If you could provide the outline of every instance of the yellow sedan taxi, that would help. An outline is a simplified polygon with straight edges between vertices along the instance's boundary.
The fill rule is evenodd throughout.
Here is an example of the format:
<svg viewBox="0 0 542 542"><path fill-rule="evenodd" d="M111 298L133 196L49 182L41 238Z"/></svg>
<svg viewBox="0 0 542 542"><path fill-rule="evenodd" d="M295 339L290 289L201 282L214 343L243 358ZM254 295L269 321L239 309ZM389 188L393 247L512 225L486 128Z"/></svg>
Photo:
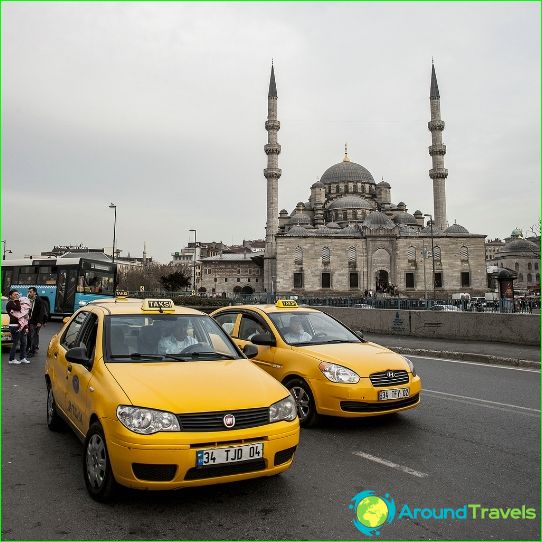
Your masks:
<svg viewBox="0 0 542 542"><path fill-rule="evenodd" d="M47 424L52 431L67 423L84 443L83 474L87 490L95 500L107 500L112 496L117 484L133 488L156 490L229 482L278 474L291 466L299 437L299 425L295 402L286 388L250 362L210 316L192 309L175 307L171 300L111 299L91 302L76 312L50 341L45 367L45 378L47 389ZM256 354L255 346L252 352L245 350L247 356Z"/></svg>
<svg viewBox="0 0 542 542"><path fill-rule="evenodd" d="M2 296L2 330L1 341L2 347L7 346L11 346L13 341L10 330L9 325L10 318L7 312L6 307L8 301L8 297Z"/></svg>
<svg viewBox="0 0 542 542"><path fill-rule="evenodd" d="M356 334L341 323L323 312L309 308L300 308L293 300L280 300L274 305L251 305L220 308L211 314L242 350L258 344L258 353L252 360L289 389L296 402L301 426L310 426L317 422L319 415L357 417L390 414L415 407L420 403L421 381L410 360L384 347L364 340L361 334Z"/></svg>

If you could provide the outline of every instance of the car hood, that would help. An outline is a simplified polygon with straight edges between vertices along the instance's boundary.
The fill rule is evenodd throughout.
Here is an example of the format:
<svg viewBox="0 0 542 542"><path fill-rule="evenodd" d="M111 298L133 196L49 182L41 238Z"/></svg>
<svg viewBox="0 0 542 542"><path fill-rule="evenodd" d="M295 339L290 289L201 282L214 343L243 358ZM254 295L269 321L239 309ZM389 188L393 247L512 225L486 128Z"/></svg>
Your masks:
<svg viewBox="0 0 542 542"><path fill-rule="evenodd" d="M178 414L196 412L217 411L266 407L287 396L288 392L279 382L247 360L181 362L107 363L107 368L124 391L133 405L170 411Z"/></svg>
<svg viewBox="0 0 542 542"><path fill-rule="evenodd" d="M369 342L363 343L349 343L327 344L299 347L305 353L321 361L325 361L338 364L354 370L360 377L368 377L371 373L389 370L402 370L410 371L408 364L402 356L382 346Z"/></svg>

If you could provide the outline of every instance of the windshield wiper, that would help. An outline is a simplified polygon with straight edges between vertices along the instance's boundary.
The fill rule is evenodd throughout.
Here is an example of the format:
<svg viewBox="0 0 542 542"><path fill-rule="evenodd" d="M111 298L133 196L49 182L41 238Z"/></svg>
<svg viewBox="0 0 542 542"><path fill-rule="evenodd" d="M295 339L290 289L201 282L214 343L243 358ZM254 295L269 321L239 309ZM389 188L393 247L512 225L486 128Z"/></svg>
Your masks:
<svg viewBox="0 0 542 542"><path fill-rule="evenodd" d="M240 358L227 354L211 351L205 351L201 352L194 352L183 354L166 354L165 357L173 359L179 361L189 361L210 356L215 356L222 359L230 359L235 360Z"/></svg>
<svg viewBox="0 0 542 542"><path fill-rule="evenodd" d="M124 354L114 355L108 356L112 359L121 359L140 360L144 359L153 360L163 360L165 356L150 354L133 353L131 354Z"/></svg>

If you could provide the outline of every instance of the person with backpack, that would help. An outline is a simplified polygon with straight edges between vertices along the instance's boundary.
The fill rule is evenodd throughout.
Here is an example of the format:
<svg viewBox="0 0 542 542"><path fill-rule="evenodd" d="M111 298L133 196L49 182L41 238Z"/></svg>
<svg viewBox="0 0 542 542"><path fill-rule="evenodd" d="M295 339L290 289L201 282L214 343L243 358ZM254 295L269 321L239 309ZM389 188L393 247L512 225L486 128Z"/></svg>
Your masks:
<svg viewBox="0 0 542 542"><path fill-rule="evenodd" d="M46 323L46 309L45 304L39 296L38 296L36 287L28 287L28 296L32 302L32 306L30 312L29 325L28 344L27 348L28 352L26 357L30 358L36 355L37 350L39 349L39 334L41 327Z"/></svg>

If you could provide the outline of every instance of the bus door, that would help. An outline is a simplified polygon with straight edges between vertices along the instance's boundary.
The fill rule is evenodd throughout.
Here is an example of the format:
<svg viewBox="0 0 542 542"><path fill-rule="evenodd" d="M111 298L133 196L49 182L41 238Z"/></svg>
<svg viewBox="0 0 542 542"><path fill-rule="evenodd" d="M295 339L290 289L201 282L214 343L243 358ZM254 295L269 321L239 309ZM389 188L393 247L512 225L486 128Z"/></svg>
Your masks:
<svg viewBox="0 0 542 542"><path fill-rule="evenodd" d="M63 268L58 266L57 283L57 292L55 300L55 313L60 314L67 313L72 314L77 307L74 307L78 273L78 269L75 267Z"/></svg>

